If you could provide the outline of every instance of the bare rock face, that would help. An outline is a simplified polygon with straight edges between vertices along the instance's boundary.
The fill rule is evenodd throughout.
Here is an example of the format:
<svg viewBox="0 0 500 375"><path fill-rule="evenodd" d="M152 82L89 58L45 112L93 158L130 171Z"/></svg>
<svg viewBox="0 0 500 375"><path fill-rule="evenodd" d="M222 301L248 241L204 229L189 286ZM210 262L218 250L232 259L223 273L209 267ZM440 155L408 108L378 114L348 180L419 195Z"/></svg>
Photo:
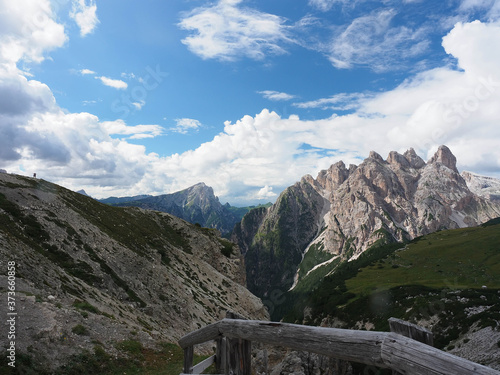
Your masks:
<svg viewBox="0 0 500 375"><path fill-rule="evenodd" d="M329 191L333 191L339 187L348 177L350 172L346 169L345 165L341 160L337 163L332 165L328 170L324 170L319 173L316 179L316 181L323 190ZM311 180L314 181L314 179ZM314 184L314 182L311 183Z"/></svg>
<svg viewBox="0 0 500 375"><path fill-rule="evenodd" d="M404 156L400 154L395 151L391 151L387 159L387 162L397 168L398 167L403 169L407 169L411 167L410 161Z"/></svg>
<svg viewBox="0 0 500 375"><path fill-rule="evenodd" d="M64 363L68 357L86 350L92 352L97 342L109 353L116 354L116 342L132 339L141 342L144 346L153 347L160 342L175 342L183 335L220 319L230 310L251 319L266 319L268 315L261 301L245 288L245 264L237 246L219 237L218 232L212 229L198 227L168 214L136 208L118 208L109 206L45 181L0 173L0 256L3 261L16 261L16 307L18 311L17 352L29 355L37 362L54 368ZM0 292L4 295L7 283L6 276L0 276ZM5 303L0 305L0 314L6 316ZM8 337L3 328L1 337Z"/></svg>
<svg viewBox="0 0 500 375"><path fill-rule="evenodd" d="M500 205L484 199L471 192L456 168L456 158L446 146L442 146L426 165L411 149L403 155L396 152L391 152L385 163L374 151L332 194L330 200L330 218L324 247L331 249L333 253L341 254L347 259L360 253L379 241L397 241L408 240L441 229L449 229L477 225L500 215Z"/></svg>
<svg viewBox="0 0 500 375"><path fill-rule="evenodd" d="M321 229L318 219L328 201L316 191L322 187L312 177L306 176L299 182L285 190L274 205L265 211L251 212L245 216L240 225L235 228L232 239L245 251L245 258L248 289L265 298L284 292L281 288L285 285L291 286L296 269L296 265L302 260L302 253L305 246L310 243ZM253 231L254 236L242 235Z"/></svg>
<svg viewBox="0 0 500 375"><path fill-rule="evenodd" d="M268 252L281 257L269 257L270 269L276 268L273 262L286 263L298 270L293 280L284 276L281 281L260 290L249 288L261 296L274 289L294 287L311 273L324 269L323 274L331 271L335 261L345 261L357 256L374 245L407 240L442 229L451 229L477 225L500 215L500 203L474 194L457 170L455 157L447 146L441 146L427 164L411 149L402 154L392 151L386 160L373 150L359 166L350 166L348 170L342 162L336 163L327 170L321 171L315 179L310 176L302 179L299 189L295 188L294 200L301 203L302 210L299 217L307 217L308 225L299 225L303 231L299 241L295 241L293 246L280 246L295 233L299 221L289 222L290 218L285 216L285 211L276 209L291 199L287 189L260 222L251 243L255 243L275 232L279 232L281 241L273 242L271 248L261 241L258 252L262 254ZM250 286L256 284L261 276L257 270L253 270L247 274ZM247 259L255 254L253 246L248 246ZM240 246L247 246L242 240Z"/></svg>
<svg viewBox="0 0 500 375"><path fill-rule="evenodd" d="M426 164L424 160L417 155L413 148L411 148L405 152L404 156L408 161L409 162L411 167L415 169L419 169L425 166Z"/></svg>

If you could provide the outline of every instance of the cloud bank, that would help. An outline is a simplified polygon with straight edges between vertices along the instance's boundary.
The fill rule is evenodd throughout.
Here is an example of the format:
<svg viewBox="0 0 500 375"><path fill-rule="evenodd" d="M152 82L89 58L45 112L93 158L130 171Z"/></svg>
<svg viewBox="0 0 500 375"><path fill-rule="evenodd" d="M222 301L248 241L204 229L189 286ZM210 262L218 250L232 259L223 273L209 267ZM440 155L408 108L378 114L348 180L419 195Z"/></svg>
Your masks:
<svg viewBox="0 0 500 375"><path fill-rule="evenodd" d="M281 189L292 184L305 174L314 174L341 159L348 163L357 163L373 149L385 155L392 150L403 151L413 146L422 157L429 157L440 144L447 144L457 156L459 168L487 174L496 173L500 170L499 127L500 78L498 72L500 52L491 46L500 45L500 24L495 22L485 23L477 21L457 23L442 41L444 50L456 63L416 74L391 90L379 93L348 93L301 104L303 108L327 106L351 110L350 114L306 121L294 115L284 118L264 108L259 114L244 116L236 122L226 122L222 131L209 141L192 150L164 157L148 152L144 146L132 143L131 140L157 137L166 134L160 126L152 124L130 125L121 120L103 121L91 113L69 113L58 106L49 87L26 74L18 65L43 61L48 52L64 45L67 39L63 25L58 23L50 10L50 2L43 0L20 0L16 2L0 0L0 4L10 13L0 13L0 95L4 99L0 103L0 168L16 173L29 174L35 172L42 177L76 190L83 188L95 197L172 192L203 181L214 187L216 194L233 203L250 203L274 199ZM221 25L214 33L220 32L220 45L198 50L200 54L221 59L230 59L248 53L254 57L273 50L272 40L261 44L236 26ZM240 0L220 1L211 8L199 8L186 18L201 27L203 18L215 12L217 7L226 7L233 18L239 20L243 17L253 29L283 38L282 20L260 14L264 23L257 25L257 14L240 6ZM233 52L225 43L224 32L228 27L239 31L241 36L250 38L249 43ZM201 125L197 120L186 118L175 121L178 132L196 131ZM29 16L45 13L47 21L35 25ZM352 61L362 54L346 55ZM36 29L36 33L22 31L32 27ZM249 46L257 47L256 52L248 52ZM375 13L370 17L392 17ZM203 39L204 32L195 37ZM363 29L358 24L353 30Z"/></svg>

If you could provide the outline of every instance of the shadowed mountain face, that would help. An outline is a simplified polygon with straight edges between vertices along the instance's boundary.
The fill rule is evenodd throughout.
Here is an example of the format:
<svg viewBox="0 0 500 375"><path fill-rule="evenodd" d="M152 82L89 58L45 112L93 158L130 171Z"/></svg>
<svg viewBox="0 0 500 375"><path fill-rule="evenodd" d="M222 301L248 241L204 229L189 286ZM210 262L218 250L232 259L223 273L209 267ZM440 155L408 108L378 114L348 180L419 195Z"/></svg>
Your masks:
<svg viewBox="0 0 500 375"><path fill-rule="evenodd" d="M500 216L500 204L471 192L456 167L456 158L446 146L441 146L433 157L426 163L411 149L403 154L391 152L386 160L374 151L359 166L351 165L347 168L342 161L319 173L316 179L308 175L298 183L284 191L273 206L265 211L250 212L235 229L232 237L245 254L247 265L247 280L249 289L259 296L266 298L273 292L283 292L313 276L320 279L332 271L341 262L356 258L368 248L386 243L409 240L421 235L444 229L462 228L477 225L490 219Z"/></svg>
<svg viewBox="0 0 500 375"><path fill-rule="evenodd" d="M220 238L214 230L197 227L167 213L149 211L134 207L126 208L112 207L45 181L1 173L0 178L0 258L16 263L16 297L19 319L17 352L32 357L33 361L54 368L62 364L71 356L86 350L93 353L96 345L115 356L117 343L132 339L149 348L161 342L174 342L185 334L220 319L228 309L250 318L266 319L267 314L261 302L245 288L245 266L238 248L225 239ZM1 293L6 292L7 276L0 276ZM6 316L7 303L1 304L0 313Z"/></svg>

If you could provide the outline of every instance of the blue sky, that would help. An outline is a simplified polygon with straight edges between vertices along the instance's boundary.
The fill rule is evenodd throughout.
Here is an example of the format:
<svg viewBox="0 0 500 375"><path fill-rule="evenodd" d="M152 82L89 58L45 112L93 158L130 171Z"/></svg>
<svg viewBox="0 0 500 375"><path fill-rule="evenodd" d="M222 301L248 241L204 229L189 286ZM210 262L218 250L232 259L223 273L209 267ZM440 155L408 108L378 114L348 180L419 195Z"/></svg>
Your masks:
<svg viewBox="0 0 500 375"><path fill-rule="evenodd" d="M15 173L38 176L76 190L83 189L95 197L169 193L202 181L213 187L222 200L236 205L271 201L285 188L307 174L315 175L338 160L358 164L373 149L385 157L389 151L413 148L426 160L442 144L447 144L456 155L461 169L500 178L499 121L500 67L500 0L377 0L142 0L0 0L0 168Z"/></svg>

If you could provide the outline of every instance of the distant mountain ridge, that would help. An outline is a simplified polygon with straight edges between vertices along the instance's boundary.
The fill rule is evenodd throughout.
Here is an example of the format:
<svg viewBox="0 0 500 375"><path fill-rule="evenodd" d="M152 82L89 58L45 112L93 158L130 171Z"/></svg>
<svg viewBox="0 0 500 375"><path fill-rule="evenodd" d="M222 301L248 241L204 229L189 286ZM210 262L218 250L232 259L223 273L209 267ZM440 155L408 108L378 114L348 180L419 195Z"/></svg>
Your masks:
<svg viewBox="0 0 500 375"><path fill-rule="evenodd" d="M218 230L223 234L227 234L232 231L236 223L240 221L244 214L250 210L250 207L242 208L233 207L228 204L222 205L217 197L215 196L213 188L202 182L185 189L177 192L155 196L141 196L118 198L114 197L100 200L100 202L123 207L137 207L169 213L193 224L199 224L204 227L214 228Z"/></svg>
<svg viewBox="0 0 500 375"><path fill-rule="evenodd" d="M472 193L456 167L456 158L446 146L441 146L435 154L427 163L411 149L402 154L392 151L386 160L374 151L359 166L351 165L347 168L342 161L319 173L316 179L309 175L305 176L297 183L283 191L273 206L266 210L253 211L246 215L235 229L232 238L240 247L245 254L247 266L247 280L249 289L260 297L267 298L273 290L285 291L308 279L320 279L335 269L340 262L356 258L368 248L380 244L404 241L442 229L462 228L477 225L490 219L500 216L500 203Z"/></svg>
<svg viewBox="0 0 500 375"><path fill-rule="evenodd" d="M111 205L119 205L120 203L124 203L132 201L135 201L143 199L150 197L152 197L152 195L136 195L138 196L118 197L110 197L103 199L99 199L100 202L103 203Z"/></svg>
<svg viewBox="0 0 500 375"><path fill-rule="evenodd" d="M495 178L479 175L471 172L465 171L461 173L461 174L470 190L479 196L484 197L491 200L496 200L500 201L500 180Z"/></svg>

